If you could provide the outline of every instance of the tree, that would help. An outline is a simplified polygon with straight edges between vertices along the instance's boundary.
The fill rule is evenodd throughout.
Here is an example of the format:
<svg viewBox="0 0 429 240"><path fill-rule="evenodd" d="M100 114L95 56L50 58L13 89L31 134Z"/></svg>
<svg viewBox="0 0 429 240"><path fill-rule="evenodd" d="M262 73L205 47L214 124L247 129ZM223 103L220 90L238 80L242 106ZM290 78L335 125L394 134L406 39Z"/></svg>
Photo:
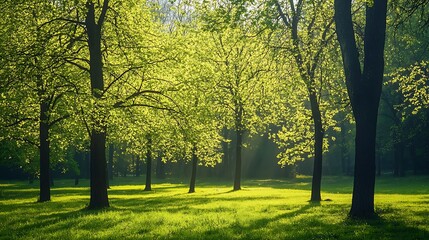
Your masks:
<svg viewBox="0 0 429 240"><path fill-rule="evenodd" d="M387 6L387 0L374 0L366 4L366 14L364 38L364 49L363 72L362 70L355 38L352 17L352 0L335 0L334 6L335 10L335 15L336 31L341 50L348 94L350 99L353 113L356 123L355 156L355 165L354 182L352 204L350 212L350 217L365 218L374 216L375 163L375 150L376 128L378 109L382 86L384 67L384 52Z"/></svg>
<svg viewBox="0 0 429 240"><path fill-rule="evenodd" d="M43 23L56 14L55 4L49 3L38 3L30 2L6 5L7 10L12 12L6 23L8 31L15 31L12 35L8 35L9 49L5 50L7 62L3 67L7 80L7 96L9 104L13 104L16 109L12 112L6 112L5 116L6 122L6 128L10 128L8 137L20 141L24 141L38 148L39 153L40 187L39 202L50 201L50 183L52 183L51 168L51 142L55 137L51 129L70 116L70 109L64 102L65 98L72 99L68 96L74 93L74 87L67 79L72 75L60 57L67 52L67 43L60 41L71 29L58 25L44 26ZM20 8L26 9L18 13L14 12ZM59 146L58 142L53 141L54 146ZM34 133L34 129L38 129L38 133ZM38 122L38 127L34 126Z"/></svg>
<svg viewBox="0 0 429 240"><path fill-rule="evenodd" d="M325 131L327 130L323 123L323 114L321 108L322 95L323 81L329 81L322 76L318 71L326 53L334 35L333 26L333 18L328 11L329 5L324 1L308 1L300 0L287 3L275 1L275 6L285 27L286 41L290 38L289 50L286 54L292 55L296 65L300 77L306 86L311 112L311 118L313 122L314 140L313 144L314 160L311 197L311 201L321 201L321 196L320 192L321 188L323 149ZM318 83L318 79L322 80Z"/></svg>
<svg viewBox="0 0 429 240"><path fill-rule="evenodd" d="M225 109L222 115L225 120L223 120L228 129L234 129L236 146L235 153L235 159L234 190L241 190L241 185L242 152L244 135L248 133L253 134L257 133L265 125L263 108L267 101L267 94L264 90L264 86L269 85L271 65L270 60L270 51L266 48L262 42L263 38L246 36L252 34L243 29L233 28L229 28L210 33L210 42L215 43L206 50L211 54L207 59L213 66L214 74L212 80L216 91L218 107Z"/></svg>
<svg viewBox="0 0 429 240"><path fill-rule="evenodd" d="M158 96L164 96L159 88L169 84L161 84L157 86L154 82L162 82L153 75L154 65L165 62L170 59L169 52L164 47L162 28L153 19L149 7L139 0L123 2L119 1L93 1L89 0L84 3L78 1L72 2L58 2L58 8L62 10L56 17L46 22L45 26L58 22L75 27L68 37L72 54L68 54L63 57L66 62L82 73L81 79L90 79L90 90L88 91L87 84L81 80L74 82L79 89L77 110L90 138L90 165L91 195L89 208L103 208L109 206L107 191L107 182L106 141L109 124L117 116L111 115L115 109L137 106L149 106L160 103ZM83 20L81 16L85 16Z"/></svg>

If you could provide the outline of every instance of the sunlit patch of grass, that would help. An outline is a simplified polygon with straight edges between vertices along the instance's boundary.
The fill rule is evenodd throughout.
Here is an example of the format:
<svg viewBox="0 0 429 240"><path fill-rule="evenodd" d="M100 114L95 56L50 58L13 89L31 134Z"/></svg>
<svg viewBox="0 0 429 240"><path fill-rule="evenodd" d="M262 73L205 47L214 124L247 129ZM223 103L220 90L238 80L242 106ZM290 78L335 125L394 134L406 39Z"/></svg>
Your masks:
<svg viewBox="0 0 429 240"><path fill-rule="evenodd" d="M243 191L232 191L229 183L217 183L212 181L198 182L196 193L187 194L188 186L179 180L169 180L169 182L156 182L153 186L154 191L144 192L143 178L126 178L116 179L110 184L109 195L111 208L100 210L86 210L85 206L89 201L88 181L82 181L80 187L74 187L71 180L57 181L52 189L52 202L36 203L38 192L37 185L30 186L23 182L0 184L3 194L0 200L0 239L429 239L429 210L428 206L429 200L428 178L418 177L398 179L388 178L378 180L377 186L376 205L379 218L368 221L351 220L346 217L350 208L352 179L345 177L328 177L324 179L322 197L333 201L323 201L317 204L308 202L311 178L300 177L293 180L251 180L243 182Z"/></svg>

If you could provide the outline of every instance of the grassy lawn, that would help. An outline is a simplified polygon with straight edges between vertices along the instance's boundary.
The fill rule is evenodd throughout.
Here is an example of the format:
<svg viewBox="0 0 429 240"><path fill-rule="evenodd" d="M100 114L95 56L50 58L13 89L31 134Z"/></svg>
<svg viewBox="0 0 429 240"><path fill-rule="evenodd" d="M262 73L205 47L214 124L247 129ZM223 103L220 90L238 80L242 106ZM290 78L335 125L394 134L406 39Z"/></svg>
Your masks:
<svg viewBox="0 0 429 240"><path fill-rule="evenodd" d="M112 207L106 210L94 211L85 210L85 206L89 201L88 181L82 181L80 187L74 187L72 180L57 180L52 190L52 201L47 203L35 203L38 196L38 184L29 185L25 182L0 182L0 239L402 239L429 239L429 177L410 177L398 179L386 176L378 179L376 189L376 206L380 218L368 221L361 221L346 219L351 201L352 177L325 177L322 186L322 196L325 200L318 204L312 204L307 201L310 195L310 178L300 177L294 180L243 180L243 190L232 193L232 183L218 183L211 181L197 181L197 193L188 194L187 181L182 183L178 180L154 183L152 192L144 192L144 178L127 177L114 180L109 191L110 202Z"/></svg>

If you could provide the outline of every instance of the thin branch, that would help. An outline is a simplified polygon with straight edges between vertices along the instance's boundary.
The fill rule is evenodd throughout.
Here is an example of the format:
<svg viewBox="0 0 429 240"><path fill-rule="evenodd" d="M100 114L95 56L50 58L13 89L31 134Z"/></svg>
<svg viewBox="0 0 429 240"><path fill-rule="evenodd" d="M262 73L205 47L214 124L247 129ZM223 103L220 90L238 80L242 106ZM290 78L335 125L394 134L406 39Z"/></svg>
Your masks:
<svg viewBox="0 0 429 240"><path fill-rule="evenodd" d="M108 6L109 0L104 0L101 14L100 15L98 22L98 27L99 25L100 29L103 24L105 20L105 18L107 11L109 8Z"/></svg>
<svg viewBox="0 0 429 240"><path fill-rule="evenodd" d="M80 69L89 73L90 71L89 69L77 63L67 59L64 59L66 62L79 68Z"/></svg>
<svg viewBox="0 0 429 240"><path fill-rule="evenodd" d="M286 26L290 28L291 26L289 20L284 13L281 6L278 1L279 0L276 0L275 3L277 10L283 22Z"/></svg>
<svg viewBox="0 0 429 240"><path fill-rule="evenodd" d="M58 123L59 122L64 120L70 117L70 114L66 114L62 116L49 123L48 126L51 127Z"/></svg>

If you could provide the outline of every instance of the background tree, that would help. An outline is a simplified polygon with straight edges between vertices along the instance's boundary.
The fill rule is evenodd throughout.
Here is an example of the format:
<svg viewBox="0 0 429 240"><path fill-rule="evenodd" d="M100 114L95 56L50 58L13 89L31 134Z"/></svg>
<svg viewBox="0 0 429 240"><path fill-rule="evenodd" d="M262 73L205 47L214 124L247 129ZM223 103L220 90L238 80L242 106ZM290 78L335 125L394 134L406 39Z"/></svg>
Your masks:
<svg viewBox="0 0 429 240"><path fill-rule="evenodd" d="M222 114L224 123L227 128L232 129L235 133L234 139L236 143L235 156L234 190L241 190L241 178L243 137L245 133L253 134L258 132L264 124L262 106L265 102L265 97L264 86L270 84L270 73L271 67L270 56L270 52L262 42L263 36L251 36L252 33L247 30L231 27L210 32L209 39L210 44L205 51L212 54L206 56L206 61L213 65L213 77L209 80L213 83L218 99L216 100L218 107L225 110Z"/></svg>

